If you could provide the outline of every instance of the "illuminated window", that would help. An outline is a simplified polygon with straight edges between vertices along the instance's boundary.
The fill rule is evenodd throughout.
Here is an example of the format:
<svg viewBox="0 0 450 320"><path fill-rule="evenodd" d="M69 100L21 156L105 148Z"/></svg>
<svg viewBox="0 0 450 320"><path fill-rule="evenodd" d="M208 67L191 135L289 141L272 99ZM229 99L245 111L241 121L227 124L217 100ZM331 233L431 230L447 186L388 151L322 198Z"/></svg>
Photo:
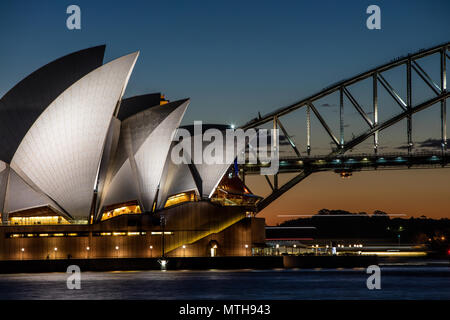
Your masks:
<svg viewBox="0 0 450 320"><path fill-rule="evenodd" d="M11 225L45 225L66 224L70 223L62 216L56 210L49 206L40 206L42 207L37 207L14 212L10 212L8 220Z"/></svg>
<svg viewBox="0 0 450 320"><path fill-rule="evenodd" d="M224 176L213 194L211 198L211 201L222 206L243 206L252 207L256 205L261 199L261 197L252 194L241 180L230 171L229 173Z"/></svg>
<svg viewBox="0 0 450 320"><path fill-rule="evenodd" d="M166 202L164 208L169 207L178 204L186 202L190 202L197 201L197 197L195 191L188 191L190 192L185 192L171 196L168 198Z"/></svg>
<svg viewBox="0 0 450 320"><path fill-rule="evenodd" d="M147 233L145 232L130 232L120 231L117 231L113 232L95 232L94 231L93 236L133 236L144 235Z"/></svg>
<svg viewBox="0 0 450 320"><path fill-rule="evenodd" d="M118 204L106 207L103 212L102 216L101 221L107 220L115 217L118 216L126 214L140 214L141 212L140 206L138 205L137 201L130 201L130 202Z"/></svg>
<svg viewBox="0 0 450 320"><path fill-rule="evenodd" d="M70 224L67 220L60 216L45 216L23 217L19 217L15 216L17 217L11 217L9 218L10 224L15 225L45 225L66 224Z"/></svg>
<svg viewBox="0 0 450 320"><path fill-rule="evenodd" d="M160 96L160 105L163 105L169 103L169 100L166 100L165 96L166 95L162 94Z"/></svg>
<svg viewBox="0 0 450 320"><path fill-rule="evenodd" d="M250 207L255 206L257 202L261 201L261 197L250 194L240 193L242 194L229 192L221 188L217 188L212 197L211 198L211 202L224 206L246 206Z"/></svg>

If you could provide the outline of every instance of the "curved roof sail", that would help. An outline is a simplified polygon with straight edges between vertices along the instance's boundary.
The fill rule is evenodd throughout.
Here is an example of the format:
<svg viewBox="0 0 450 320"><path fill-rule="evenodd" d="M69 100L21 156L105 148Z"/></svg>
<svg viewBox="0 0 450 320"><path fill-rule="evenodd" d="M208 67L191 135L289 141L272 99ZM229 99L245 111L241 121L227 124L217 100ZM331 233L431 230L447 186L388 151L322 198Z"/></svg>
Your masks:
<svg viewBox="0 0 450 320"><path fill-rule="evenodd" d="M7 189L4 207L5 212L9 213L20 210L25 210L31 208L49 205L53 205L50 199L49 199L44 195L36 191L30 186L13 170L9 170L8 189Z"/></svg>
<svg viewBox="0 0 450 320"><path fill-rule="evenodd" d="M162 181L165 183L161 185L158 195L158 209L164 208L166 202L169 197L178 194L194 190L199 196L199 191L196 183L192 175L188 165L184 163L178 164L174 163L168 155L165 165L162 177ZM169 151L169 156L171 152Z"/></svg>
<svg viewBox="0 0 450 320"><path fill-rule="evenodd" d="M186 159L189 164L174 164L168 156L163 173L163 178L164 184L161 186L158 197L158 209L163 208L165 203L169 197L179 193L195 190L202 198L210 198L216 189L218 185L229 168L234 161L215 164L199 163L194 165L192 157L194 145L197 136L194 129L193 125L179 127L188 131L191 136L190 141L191 150L187 150ZM216 129L224 133L226 129L230 129L230 126L218 124L203 124L201 133L197 134L203 134L209 129ZM226 142L224 139L223 144L223 154L225 159L235 159L232 157L236 154L234 149L230 150L226 149ZM209 142L203 141L203 137L199 137L198 141L202 141L202 150L204 151ZM196 181L195 175L198 176ZM176 144L174 143L171 148Z"/></svg>
<svg viewBox="0 0 450 320"><path fill-rule="evenodd" d="M1 216L0 223L6 220L6 213L4 209L4 205L6 196L6 191L8 182L9 172L9 168L4 162L0 161L0 212Z"/></svg>
<svg viewBox="0 0 450 320"><path fill-rule="evenodd" d="M170 147L172 139L178 127L189 104L189 100L185 99L158 106L153 106L126 119L122 123L121 132L117 149L113 171L113 176L109 192L106 196L105 203L101 206L132 200L138 200L141 206L143 211L151 211L154 203L161 179L165 163ZM117 193L112 190L117 190L117 185L123 183L123 179L135 181L136 183L133 189L137 190L137 199L129 199L125 198L125 193Z"/></svg>
<svg viewBox="0 0 450 320"><path fill-rule="evenodd" d="M102 65L105 50L105 46L103 45L75 52L60 58L42 67L29 75L6 93L0 100L0 137L2 137L0 144L0 160L10 163L20 143L32 125L47 107L61 94L69 87L84 76Z"/></svg>
<svg viewBox="0 0 450 320"><path fill-rule="evenodd" d="M122 100L121 102L120 109L118 113L117 118L122 121L132 116L153 106L157 106L161 104L162 98L161 93L150 93L152 94L147 94L136 96L130 97Z"/></svg>
<svg viewBox="0 0 450 320"><path fill-rule="evenodd" d="M214 192L217 186L222 179L226 172L233 162L236 154L235 148L227 148L225 139L223 139L223 150L222 150L224 157L223 162L215 164L208 164L202 160L201 163L193 164L201 180L202 185L201 190L201 198L210 198ZM215 129L221 131L224 137L227 129L231 126L218 124L202 124L202 133L195 133L194 127L193 125L181 127L187 130L191 133L191 153L186 156L190 159L187 159L193 162L194 146L195 141L202 141L202 150L204 151L206 147L211 143L207 141L203 141L203 137L198 137L199 134L203 135L208 129Z"/></svg>
<svg viewBox="0 0 450 320"><path fill-rule="evenodd" d="M132 150L134 154L130 158L133 169L133 164L138 183L140 195L140 201L145 211L151 211L156 197L165 163L170 148L171 142L187 108L190 100L184 100L173 103L170 107L173 111L167 116L159 124L147 137L140 147L134 144L140 134L140 129L147 121L145 111L142 116L131 117L129 122L134 125L130 128L133 144ZM156 109L169 108L170 103L159 107L150 109L149 111L156 111Z"/></svg>
<svg viewBox="0 0 450 320"><path fill-rule="evenodd" d="M16 151L11 162L11 168L21 173L24 180L30 179L34 184L74 218L86 219L89 214L96 180L104 145L111 119L124 90L139 53L135 52L112 61L94 70L73 84L53 101L36 120L23 139Z"/></svg>

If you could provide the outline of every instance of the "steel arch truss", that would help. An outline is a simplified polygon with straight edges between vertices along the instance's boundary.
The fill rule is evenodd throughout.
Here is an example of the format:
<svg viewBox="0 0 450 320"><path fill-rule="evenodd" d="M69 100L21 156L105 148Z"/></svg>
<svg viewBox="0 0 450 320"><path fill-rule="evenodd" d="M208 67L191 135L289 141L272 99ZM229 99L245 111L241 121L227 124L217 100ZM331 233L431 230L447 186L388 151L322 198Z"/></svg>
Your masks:
<svg viewBox="0 0 450 320"><path fill-rule="evenodd" d="M407 122L407 146L409 155L413 146L412 137L412 115L429 107L436 103L440 103L441 154L446 155L447 147L446 99L448 99L446 66L449 56L450 42L441 45L399 58L386 64L360 74L354 77L337 83L305 99L261 117L261 116L249 122L242 127L244 129L255 128L272 121L274 128L280 128L299 159L302 159L299 150L280 121L280 117L288 114L300 108L306 107L306 143L307 157L311 153L311 122L310 115L312 111L335 145L332 152L325 157L325 159L343 155L347 151L373 136L373 152L377 155L379 143L379 132L406 118ZM338 136L334 133L316 107L314 102L339 91L340 100L339 109L340 124ZM358 136L354 137L346 142L344 138L344 96L348 99L351 105L367 125L367 130ZM317 170L303 166L295 177L280 187L278 187L278 176L274 176L274 183L270 185L273 192L258 204L257 211L261 210L298 183ZM347 87L367 79L372 79L372 105L373 119L371 119L348 89ZM380 87L388 93L401 112L385 121L379 123L378 99ZM406 96L404 100L391 84L386 79L383 73L400 66L406 66ZM433 90L434 96L426 101L416 105L412 103L412 72L417 74L426 86ZM420 60L434 54L439 54L440 83L436 83L428 74L421 65ZM242 171L245 175L245 165Z"/></svg>

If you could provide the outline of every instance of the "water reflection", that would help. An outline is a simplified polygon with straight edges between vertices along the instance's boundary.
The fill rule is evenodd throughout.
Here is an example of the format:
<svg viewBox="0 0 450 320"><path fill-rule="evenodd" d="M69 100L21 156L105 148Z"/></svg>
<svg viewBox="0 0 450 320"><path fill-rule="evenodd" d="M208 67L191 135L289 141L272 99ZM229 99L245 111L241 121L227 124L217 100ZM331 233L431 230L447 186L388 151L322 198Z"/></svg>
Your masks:
<svg viewBox="0 0 450 320"><path fill-rule="evenodd" d="M166 299L450 299L450 271L448 267L391 267L382 267L382 290L368 290L366 286L367 275L364 269L332 269L250 270L166 271L84 272L81 276L81 290L68 290L66 286L67 273L26 274L0 275L0 299Z"/></svg>

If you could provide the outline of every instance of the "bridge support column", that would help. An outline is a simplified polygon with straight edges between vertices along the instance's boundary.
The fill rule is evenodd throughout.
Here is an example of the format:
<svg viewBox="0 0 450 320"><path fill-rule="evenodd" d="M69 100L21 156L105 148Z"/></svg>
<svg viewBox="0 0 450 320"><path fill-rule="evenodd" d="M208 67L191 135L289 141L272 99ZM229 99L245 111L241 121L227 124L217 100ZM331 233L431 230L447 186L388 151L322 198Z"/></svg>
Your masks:
<svg viewBox="0 0 450 320"><path fill-rule="evenodd" d="M411 93L412 88L411 77L411 58L408 58L407 63L407 110L411 112L412 104L412 91ZM410 154L411 153L413 145L412 138L412 114L407 115L407 134L408 154Z"/></svg>
<svg viewBox="0 0 450 320"><path fill-rule="evenodd" d="M343 87L341 87L340 90L340 148L343 148L344 144L344 102L343 91Z"/></svg>
<svg viewBox="0 0 450 320"><path fill-rule="evenodd" d="M306 110L306 115L307 127L306 125L307 133L307 154L309 157L311 150L311 131L310 114L310 107L311 106L307 105Z"/></svg>
<svg viewBox="0 0 450 320"><path fill-rule="evenodd" d="M444 100L441 100L441 136L442 141L441 143L442 151L445 155L447 148L447 142L446 113L446 99L442 99ZM441 61L440 65L441 81L441 92L442 94L446 92L446 48L444 47L441 51Z"/></svg>
<svg viewBox="0 0 450 320"><path fill-rule="evenodd" d="M374 119L373 123L375 128L378 124L378 86L377 73L374 73L373 78L373 111ZM374 132L374 152L376 155L378 148L378 144L379 144L378 140L379 136L378 134L378 130Z"/></svg>

